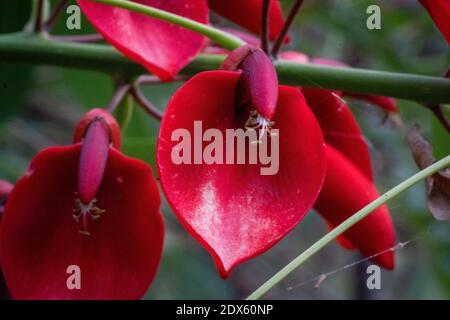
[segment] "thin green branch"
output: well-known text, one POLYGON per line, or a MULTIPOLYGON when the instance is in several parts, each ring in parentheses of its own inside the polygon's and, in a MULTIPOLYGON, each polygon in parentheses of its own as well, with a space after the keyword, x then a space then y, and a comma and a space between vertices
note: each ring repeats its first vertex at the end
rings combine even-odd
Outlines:
MULTIPOLYGON (((283 84, 338 90, 356 93, 364 93, 387 96, 403 99, 429 103, 446 104, 450 103, 450 79, 443 78, 351 68, 336 68, 318 65, 293 63, 279 60, 276 65, 280 81, 283 84)), ((50 65, 75 68, 131 76, 135 76, 148 73, 144 68, 124 57, 110 46, 101 44, 92 44, 59 42, 32 35, 22 34, 0 35, 0 60, 4 63, 15 63, 41 65, 50 65)), ((219 68, 224 59, 224 55, 215 55, 201 54, 182 71, 181 75, 192 75, 200 72, 219 68)))
POLYGON ((324 247, 358 222, 367 216, 380 206, 384 204, 389 200, 397 196, 411 187, 416 184, 437 172, 450 166, 450 155, 437 162, 414 175, 393 188, 371 203, 350 217, 324 236, 278 272, 255 291, 247 297, 247 300, 254 300, 259 299, 265 295, 271 289, 324 247))
POLYGON ((34 25, 33 29, 35 33, 41 32, 42 28, 43 19, 44 11, 44 0, 35 0, 35 11, 36 9, 35 16, 34 25))
POLYGON ((134 2, 122 0, 94 0, 97 2, 129 10, 172 23, 201 34, 207 37, 226 49, 233 50, 241 46, 247 44, 239 38, 224 31, 215 28, 208 25, 162 10, 149 6, 144 5, 134 2))

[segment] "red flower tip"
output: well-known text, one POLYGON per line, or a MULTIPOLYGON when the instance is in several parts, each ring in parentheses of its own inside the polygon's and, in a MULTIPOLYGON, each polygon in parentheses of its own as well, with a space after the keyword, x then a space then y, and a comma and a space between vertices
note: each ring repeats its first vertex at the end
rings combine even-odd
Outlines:
POLYGON ((248 46, 243 46, 232 52, 224 62, 222 68, 226 70, 238 70, 242 71, 240 82, 240 87, 238 91, 238 104, 249 100, 253 108, 265 119, 270 120, 274 116, 277 104, 278 96, 278 77, 273 62, 261 49, 248 46))
POLYGON ((109 139, 112 144, 116 149, 120 149, 121 145, 121 141, 120 126, 112 115, 107 111, 103 109, 99 108, 95 108, 86 113, 82 118, 76 127, 73 138, 73 143, 81 142, 86 134, 86 131, 90 124, 96 120, 100 120, 108 127, 109 131, 109 139))
MULTIPOLYGON (((208 6, 220 15, 256 34, 260 34, 262 30, 262 12, 263 0, 208 0, 208 6)), ((271 0, 269 11, 269 36, 270 40, 274 40, 283 28, 284 22, 282 10, 278 0, 271 0)), ((284 42, 289 42, 289 38, 287 36, 284 42)))
POLYGON ((434 21, 436 25, 440 30, 450 45, 450 1, 446 0, 418 0, 425 8, 429 13, 434 21))

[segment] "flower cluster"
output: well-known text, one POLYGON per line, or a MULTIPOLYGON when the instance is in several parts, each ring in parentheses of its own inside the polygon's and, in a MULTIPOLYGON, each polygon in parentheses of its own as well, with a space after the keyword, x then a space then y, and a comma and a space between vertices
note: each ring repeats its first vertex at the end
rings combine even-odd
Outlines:
MULTIPOLYGON (((163 192, 173 210, 188 232, 210 252, 222 277, 226 278, 237 265, 270 249, 293 229, 313 207, 332 229, 379 196, 373 177, 371 160, 366 140, 344 97, 363 99, 390 113, 398 112, 395 101, 389 98, 312 88, 279 85, 273 59, 258 47, 259 41, 246 34, 249 44, 231 52, 215 48, 201 35, 166 22, 122 9, 86 0, 77 0, 83 13, 108 42, 127 57, 140 64, 163 81, 171 81, 200 51, 220 52, 228 55, 220 70, 202 72, 189 79, 171 98, 162 120, 157 147, 157 170, 163 192), (256 131, 258 139, 251 142, 262 148, 276 147, 279 157, 278 171, 272 175, 260 175, 262 164, 239 161, 203 163, 174 163, 172 156, 179 142, 173 140, 173 133, 180 129, 195 136, 195 122, 201 122, 203 128, 225 135, 227 130, 256 131), (262 142, 264 136, 277 139, 262 142)), ((145 293, 156 273, 162 253, 164 231, 158 185, 150 167, 141 161, 129 158, 120 152, 121 136, 119 125, 111 114, 103 109, 93 109, 84 115, 75 129, 73 145, 48 148, 38 153, 23 176, 12 186, 0 180, 0 253, 1 269, 12 297, 18 299, 139 299, 145 293), (82 290, 71 290, 67 285, 67 268, 70 264, 79 266, 83 275, 82 290)), ((256 34, 262 33, 263 0, 170 0, 137 0, 135 1, 207 24, 210 10, 256 34)), ((394 252, 387 250, 395 245, 395 232, 388 208, 383 205, 343 234, 337 241, 345 248, 355 249, 387 269, 394 269, 394 252)), ((449 2, 444 0, 421 1, 449 41, 449 2)), ((277 39, 283 27, 284 21, 279 2, 271 0, 269 11, 269 40, 277 39)), ((276 58, 297 62, 343 66, 339 62, 309 57, 301 53, 284 51, 276 58)), ((213 143, 214 138, 209 141, 200 141, 200 150, 213 143)), ((243 154, 250 158, 252 143, 243 154)), ((216 145, 215 152, 223 146, 216 145)))

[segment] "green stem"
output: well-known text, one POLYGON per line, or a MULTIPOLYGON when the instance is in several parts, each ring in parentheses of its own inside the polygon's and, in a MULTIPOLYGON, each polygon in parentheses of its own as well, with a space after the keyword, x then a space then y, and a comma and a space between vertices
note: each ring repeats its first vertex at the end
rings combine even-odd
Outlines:
POLYGON ((149 6, 144 5, 134 2, 122 0, 94 0, 97 2, 129 10, 172 23, 201 34, 207 37, 226 49, 233 50, 241 46, 246 44, 242 39, 223 31, 199 22, 162 10, 149 6))
POLYGON ((278 272, 255 291, 247 297, 247 300, 254 300, 259 299, 263 296, 276 285, 320 250, 358 222, 367 216, 376 209, 387 202, 389 200, 397 196, 419 182, 439 171, 450 166, 450 155, 437 162, 414 175, 393 188, 371 203, 350 217, 324 236, 278 272))
MULTIPOLYGON (((450 79, 434 77, 350 68, 336 68, 319 65, 300 64, 283 61, 277 61, 276 66, 281 84, 285 84, 346 91, 348 92, 381 95, 422 102, 443 104, 450 103, 450 79)), ((5 63, 14 63, 59 66, 133 76, 148 73, 144 68, 124 57, 110 46, 99 44, 73 43, 53 41, 38 36, 23 34, 9 34, 0 36, 0 62, 5 63)), ((224 59, 223 55, 201 54, 184 69, 181 74, 188 75, 193 75, 200 72, 219 68, 224 59)))

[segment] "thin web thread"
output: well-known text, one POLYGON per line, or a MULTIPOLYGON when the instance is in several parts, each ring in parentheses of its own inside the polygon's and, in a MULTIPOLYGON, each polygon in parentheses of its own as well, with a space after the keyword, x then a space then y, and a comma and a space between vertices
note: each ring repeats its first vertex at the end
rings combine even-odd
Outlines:
POLYGON ((319 275, 314 277, 310 279, 294 285, 287 287, 286 290, 289 291, 303 287, 309 284, 314 283, 314 288, 318 289, 325 280, 329 277, 335 274, 353 267, 372 259, 378 256, 388 252, 393 252, 397 251, 414 242, 418 241, 418 239, 412 239, 407 241, 398 243, 394 246, 370 256, 356 261, 328 272, 319 274, 319 275))

